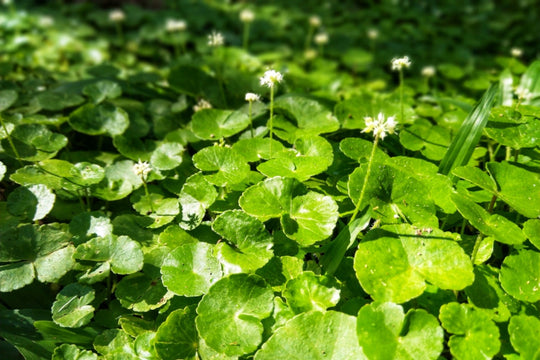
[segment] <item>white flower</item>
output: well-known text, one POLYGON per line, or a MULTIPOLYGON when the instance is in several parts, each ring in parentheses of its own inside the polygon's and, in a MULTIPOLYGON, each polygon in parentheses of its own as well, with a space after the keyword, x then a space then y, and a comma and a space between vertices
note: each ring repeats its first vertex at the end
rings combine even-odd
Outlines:
POLYGON ((248 9, 245 9, 241 11, 239 16, 240 20, 244 23, 250 23, 254 21, 255 17, 255 13, 252 11, 248 9))
POLYGON ((41 16, 38 21, 39 21, 39 25, 43 27, 48 27, 53 25, 54 24, 54 20, 52 17, 48 16, 44 15, 46 16, 41 16))
POLYGON ((316 58, 317 56, 317 51, 313 49, 308 49, 304 52, 304 56, 306 60, 310 61, 316 58))
POLYGON ((519 100, 523 100, 528 101, 532 98, 532 93, 527 89, 520 86, 515 91, 515 93, 519 100))
POLYGON ((520 48, 515 47, 511 49, 511 55, 514 57, 521 57, 523 54, 523 50, 520 48))
POLYGON ((125 20, 125 14, 122 10, 118 9, 117 9, 109 12, 109 20, 113 22, 121 22, 125 20))
POLYGON ((166 23, 166 30, 169 32, 173 32, 182 31, 186 30, 187 26, 187 25, 186 21, 182 20, 170 19, 168 19, 166 23))
POLYGON ((373 28, 367 30, 367 37, 372 40, 374 40, 378 38, 379 36, 379 31, 377 29, 373 28))
POLYGON ((374 135, 382 140, 386 137, 387 133, 391 134, 395 133, 395 128, 397 124, 395 120, 395 116, 391 116, 385 119, 385 116, 381 111, 375 120, 371 117, 365 117, 364 119, 366 127, 361 131, 364 133, 368 133, 373 131, 374 135))
POLYGON ((312 27, 316 28, 320 26, 321 24, 321 20, 319 16, 314 15, 309 18, 309 23, 312 27))
POLYGON ((140 177, 145 181, 148 175, 152 170, 148 162, 144 161, 143 163, 139 158, 139 162, 133 165, 133 170, 136 175, 140 177))
POLYGON ((212 108, 212 106, 209 102, 204 99, 200 99, 197 104, 193 106, 194 113, 204 109, 208 109, 212 108))
POLYGON ((329 37, 327 33, 322 32, 315 35, 314 40, 316 44, 321 45, 327 44, 329 40, 329 37))
POLYGON ((249 92, 245 94, 245 101, 249 102, 253 102, 258 101, 260 100, 260 96, 254 93, 251 93, 249 92))
POLYGON ((434 66, 426 66, 422 68, 421 72, 422 76, 429 77, 435 76, 436 70, 434 66))
POLYGON ((411 64, 411 62, 408 57, 409 56, 405 56, 401 58, 396 58, 392 59, 391 64, 392 62, 392 70, 397 70, 399 71, 403 69, 404 68, 409 68, 411 64))
POLYGON ((274 70, 267 70, 261 78, 260 77, 260 82, 261 86, 267 86, 268 88, 272 88, 276 83, 280 83, 283 79, 283 75, 280 73, 274 70))
POLYGON ((218 32, 212 31, 213 32, 209 35, 208 36, 208 45, 214 47, 222 46, 223 45, 225 40, 223 35, 222 34, 218 32))

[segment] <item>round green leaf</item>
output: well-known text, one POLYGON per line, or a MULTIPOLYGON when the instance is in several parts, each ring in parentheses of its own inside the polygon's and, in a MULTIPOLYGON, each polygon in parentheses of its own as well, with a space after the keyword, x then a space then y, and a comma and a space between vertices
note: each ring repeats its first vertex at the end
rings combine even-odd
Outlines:
POLYGON ((540 215, 540 188, 540 173, 525 168, 510 164, 509 162, 504 161, 499 163, 487 163, 486 165, 490 174, 495 180, 499 188, 498 196, 504 201, 518 212, 525 216, 532 218, 538 218, 540 215))
POLYGON ((203 242, 199 242, 181 245, 176 248, 165 258, 161 267, 162 279, 163 283, 168 289, 176 294, 183 296, 199 296, 208 292, 211 285, 221 278, 222 274, 221 266, 214 254, 214 246, 203 242))
MULTIPOLYGON (((307 96, 296 94, 286 94, 275 99, 274 104, 275 109, 278 110, 295 119, 298 127, 294 136, 294 140, 300 136, 311 135, 316 135, 336 131, 339 127, 338 119, 333 116, 331 111, 323 104, 316 100, 307 96)), ((276 135, 280 136, 279 127, 276 127, 276 135)))
POLYGON ((58 111, 63 109, 71 107, 76 106, 84 102, 84 98, 75 93, 67 91, 46 91, 40 93, 36 96, 37 104, 43 109, 53 111, 58 111))
POLYGON ((507 321, 510 317, 511 313, 510 309, 513 305, 516 306, 517 301, 515 300, 502 289, 499 280, 499 270, 487 265, 479 265, 474 268, 475 275, 475 279, 473 284, 465 289, 470 304, 475 306, 476 308, 484 311, 489 314, 494 321, 501 322, 507 321))
POLYGON ((249 115, 242 111, 235 111, 212 109, 204 109, 194 114, 192 120, 192 129, 194 134, 198 137, 204 140, 215 140, 232 136, 246 128, 249 124, 249 115))
POLYGON ((34 262, 38 280, 41 282, 46 282, 53 283, 57 281, 75 266, 75 262, 73 259, 75 248, 71 245, 66 246, 48 254, 44 254, 36 259, 34 262))
POLYGON ((108 201, 112 201, 121 199, 127 196, 135 189, 142 185, 142 181, 140 177, 136 175, 133 169, 134 163, 130 160, 126 160, 122 161, 119 161, 105 168, 105 178, 100 182, 92 187, 92 191, 95 196, 108 201))
POLYGON ((258 218, 263 221, 280 216, 289 210, 293 196, 301 194, 305 192, 303 185, 295 179, 289 178, 275 177, 263 181, 247 189, 242 195, 239 200, 240 207, 247 213, 258 218))
POLYGON ((211 172, 204 175, 208 182, 217 186, 222 186, 240 183, 244 178, 248 176, 250 170, 249 166, 243 156, 231 148, 216 146, 203 148, 193 156, 193 163, 198 169, 204 172, 211 172))
POLYGON ((196 312, 190 307, 173 311, 169 315, 166 321, 161 324, 157 331, 154 345, 157 352, 161 359, 166 360, 172 360, 189 358, 195 356, 198 346, 198 336, 195 323, 196 312))
POLYGON ((159 278, 154 279, 142 273, 139 272, 123 278, 118 284, 115 291, 115 295, 123 306, 136 312, 144 312, 158 308, 162 306, 173 296, 162 284, 159 278))
POLYGON ((70 344, 62 344, 55 349, 52 356, 52 360, 97 360, 98 358, 97 354, 87 350, 83 350, 79 349, 76 345, 70 344))
POLYGON ((396 237, 372 234, 374 240, 367 238, 359 244, 354 261, 354 268, 358 279, 364 290, 377 301, 389 301, 397 303, 402 303, 421 295, 425 289, 427 282, 443 289, 461 290, 473 283, 474 277, 471 260, 456 241, 440 230, 435 229, 428 238, 417 235, 413 227, 406 225, 401 226, 389 227, 385 229, 394 232, 396 237))
POLYGON ((75 259, 99 262, 106 262, 110 263, 112 271, 117 274, 130 274, 141 270, 143 265, 143 255, 140 244, 125 236, 117 236, 110 235, 105 237, 96 237, 78 246, 74 255, 75 259))
POLYGON ((290 155, 283 155, 283 153, 277 155, 278 157, 269 160, 257 166, 257 170, 268 177, 278 176, 295 178, 301 181, 306 181, 311 177, 320 173, 327 169, 326 159, 318 157, 302 156, 297 156, 289 152, 284 153, 290 155))
POLYGON ((262 342, 263 325, 261 321, 272 314, 274 294, 272 290, 258 275, 234 274, 220 280, 213 285, 199 303, 197 310, 196 327, 202 339, 213 349, 229 356, 249 354, 255 351, 262 342))
POLYGON ((540 320, 536 317, 524 315, 518 315, 511 318, 508 326, 508 330, 510 337, 510 341, 512 345, 520 354, 522 359, 537 359, 540 354, 540 339, 538 335, 540 332, 540 320))
POLYGON ((222 242, 217 245, 218 256, 227 273, 240 272, 250 273, 263 266, 273 257, 272 246, 273 246, 272 237, 266 230, 262 222, 240 210, 231 210, 223 213, 216 218, 212 225, 212 229, 229 242, 222 242))
POLYGON ((19 187, 9 194, 7 204, 7 209, 12 215, 33 221, 40 220, 44 218, 52 209, 56 198, 53 192, 44 185, 38 184, 39 185, 34 185, 19 187))
POLYGON ((355 329, 356 317, 339 312, 331 311, 324 312, 312 311, 294 317, 279 328, 274 333, 255 355, 254 360, 296 359, 301 360, 361 360, 368 359, 359 344, 355 329))
MULTIPOLYGON (((359 138, 345 138, 340 142, 339 147, 343 154, 352 159, 358 162, 360 162, 365 159, 369 159, 373 146, 373 142, 369 141, 359 138)), ((374 157, 375 161, 382 162, 386 161, 389 157, 387 154, 378 147, 377 147, 375 151, 375 155, 374 157)))
POLYGON ((527 221, 526 221, 523 226, 523 232, 527 237, 532 244, 538 249, 540 250, 540 220, 538 219, 531 219, 527 221))
POLYGON ((271 153, 274 154, 279 153, 285 149, 282 143, 276 140, 268 138, 251 138, 247 139, 242 139, 234 143, 232 147, 234 150, 243 155, 248 162, 256 162, 262 159, 268 159, 271 157, 271 153))
POLYGON ((95 291, 90 287, 76 283, 72 283, 63 288, 56 296, 56 300, 53 304, 51 309, 53 322, 63 327, 77 328, 85 325, 90 322, 95 309, 91 304, 95 297, 95 291))
POLYGON ((308 271, 286 282, 282 295, 287 301, 287 303, 295 313, 307 312, 311 310, 322 311, 334 306, 340 301, 340 291, 338 283, 334 278, 321 275, 317 275, 310 271, 308 271))
POLYGON ((35 273, 34 268, 32 263, 19 262, 10 264, 0 265, 0 292, 10 292, 21 288, 27 285, 32 283, 35 277, 35 273))
POLYGON ((119 84, 110 80, 101 80, 85 86, 82 91, 83 93, 91 98, 94 104, 100 103, 106 99, 113 99, 118 97, 122 95, 122 89, 119 84))
POLYGON ((325 239, 331 235, 335 226, 339 216, 337 204, 332 197, 323 195, 315 192, 310 192, 305 195, 294 197, 288 213, 282 216, 281 221, 284 233, 290 238, 296 241, 302 246, 308 246, 325 239))
POLYGON ((23 287, 32 282, 35 277, 44 282, 56 282, 72 268, 74 264, 72 258, 73 248, 70 243, 71 237, 65 224, 51 223, 43 226, 31 225, 24 225, 3 234, 0 243, 0 262, 12 263, 0 265, 0 291, 11 291, 23 287))
POLYGON ((485 131, 487 135, 498 143, 515 149, 528 148, 534 148, 537 144, 540 137, 540 121, 536 117, 528 116, 523 116, 518 112, 508 107, 497 107, 492 110, 492 116, 486 126, 485 131))
POLYGON ((207 181, 201 173, 196 173, 188 178, 182 187, 179 197, 179 202, 181 206, 182 210, 180 226, 186 230, 191 230, 197 227, 202 221, 206 213, 206 211, 214 202, 217 198, 218 194, 214 186, 207 181))
POLYGON ((442 325, 449 333, 453 334, 448 343, 450 351, 455 358, 466 360, 474 360, 484 358, 490 358, 498 353, 501 345, 499 338, 499 329, 486 313, 480 312, 470 305, 452 302, 441 306, 439 317, 442 325))
MULTIPOLYGON (((151 140, 147 139, 143 141, 143 140, 136 137, 127 136, 127 133, 122 135, 116 136, 113 139, 113 144, 119 153, 132 160, 137 161, 139 160, 144 161, 149 161, 153 150, 155 150, 156 146, 156 141, 151 140)), ((130 128, 128 132, 131 130, 130 128)))
POLYGON ((490 214, 479 205, 465 196, 458 193, 451 194, 451 198, 460 213, 476 228, 486 235, 490 236, 499 242, 512 245, 515 244, 522 244, 526 239, 521 230, 516 224, 504 217, 498 214, 490 214))
MULTIPOLYGON (((11 138, 19 156, 21 159, 31 161, 39 161, 52 158, 63 148, 67 145, 67 138, 63 135, 51 132, 45 125, 37 124, 20 124, 15 127, 11 134, 11 138)), ((18 156, 13 151, 10 143, 6 137, 1 143, 7 154, 13 157, 18 156)))
POLYGON ((358 315, 357 322, 357 329, 359 344, 369 359, 437 359, 443 350, 444 333, 436 318, 424 310, 416 310, 412 309, 405 315, 402 306, 391 303, 374 303, 363 306, 358 315))
POLYGON ((18 97, 18 95, 17 91, 9 89, 10 90, 1 90, 0 93, 0 112, 1 112, 9 108, 10 106, 14 104, 18 97))
POLYGON ((161 142, 153 152, 150 158, 150 162, 153 167, 159 170, 170 170, 175 168, 182 163, 183 159, 181 154, 184 150, 184 148, 181 144, 173 142, 161 142))
POLYGON ((68 120, 73 129, 79 132, 90 135, 102 135, 106 134, 111 136, 120 135, 129 127, 129 118, 127 112, 109 103, 102 103, 97 105, 87 104, 79 108, 72 113, 68 120))
POLYGON ((165 197, 160 188, 154 187, 153 186, 149 188, 149 192, 147 196, 142 190, 140 190, 134 193, 130 198, 133 207, 139 214, 144 215, 154 220, 154 223, 148 225, 149 228, 157 228, 167 224, 174 220, 175 216, 179 214, 180 210, 179 204, 177 198, 165 197))
POLYGON ((80 244, 95 236, 101 237, 105 237, 112 234, 112 230, 113 228, 109 217, 103 212, 96 211, 94 212, 86 212, 75 215, 72 219, 69 225, 69 231, 74 237, 73 239, 75 244, 80 244))
POLYGON ((533 303, 540 300, 540 252, 529 250, 521 250, 516 254, 510 255, 505 258, 501 267, 499 278, 502 286, 505 291, 516 299, 533 303))
POLYGON ((103 168, 99 165, 87 162, 80 162, 75 164, 74 164, 72 172, 67 178, 70 181, 82 186, 87 186, 99 183, 105 176, 105 172, 103 168))

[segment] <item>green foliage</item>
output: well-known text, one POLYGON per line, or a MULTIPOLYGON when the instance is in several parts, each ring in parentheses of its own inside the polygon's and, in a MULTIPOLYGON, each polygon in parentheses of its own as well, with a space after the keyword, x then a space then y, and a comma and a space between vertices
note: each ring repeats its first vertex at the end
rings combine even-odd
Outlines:
POLYGON ((453 2, 378 1, 367 7, 357 1, 304 2, 162 1, 144 9, 132 4, 119 5, 123 15, 100 6, 101 2, 19 0, 0 3, 0 358, 13 359, 133 360, 196 359, 540 359, 540 144, 540 62, 537 57, 538 11, 529 1, 487 0, 462 6, 453 2), (390 60, 407 55, 413 63, 396 72, 390 60), (223 34, 224 45, 209 44, 208 29, 223 34), (261 78, 267 70, 280 72, 273 83, 261 78), (247 9, 254 13, 253 22, 244 22, 247 9))

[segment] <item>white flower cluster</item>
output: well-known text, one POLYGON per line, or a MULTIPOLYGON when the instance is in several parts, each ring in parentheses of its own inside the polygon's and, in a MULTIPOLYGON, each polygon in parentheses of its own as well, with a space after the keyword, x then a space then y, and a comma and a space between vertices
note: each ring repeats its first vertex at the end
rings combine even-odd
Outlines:
POLYGON ((390 134, 394 134, 397 123, 395 120, 395 116, 391 116, 385 119, 385 116, 381 111, 375 120, 371 117, 365 117, 364 119, 366 127, 361 131, 364 133, 369 133, 373 131, 374 135, 382 140, 386 137, 387 133, 390 134))
POLYGON ((166 30, 169 32, 174 32, 185 31, 187 27, 187 25, 186 21, 182 20, 170 19, 168 19, 166 23, 166 30))
POLYGON ((208 109, 212 108, 212 106, 209 102, 204 99, 200 99, 197 104, 193 106, 194 113, 204 109, 208 109))
POLYGON ((532 95, 534 95, 528 89, 520 86, 515 91, 516 96, 517 96, 520 101, 528 101, 532 99, 532 95))
POLYGON ((421 71, 422 76, 427 77, 432 77, 434 76, 436 72, 436 68, 433 66, 425 66, 421 71))
POLYGON ((511 55, 514 57, 521 57, 523 54, 523 50, 520 48, 515 47, 511 49, 511 55))
POLYGON ((124 21, 126 17, 125 13, 121 10, 120 9, 116 9, 109 12, 109 20, 113 22, 120 22, 124 21))
POLYGON ((260 82, 261 86, 267 86, 268 88, 272 88, 276 83, 280 83, 283 79, 283 75, 280 73, 274 70, 267 70, 260 79, 260 82))
POLYGON ((314 15, 309 18, 309 23, 313 28, 317 28, 317 27, 321 26, 321 20, 319 16, 314 15))
POLYGON ((401 58, 396 58, 392 59, 391 64, 392 62, 392 70, 396 70, 399 71, 403 69, 404 68, 409 68, 411 64, 411 62, 407 55, 401 58))
POLYGON ((146 181, 148 175, 152 170, 148 162, 144 161, 143 163, 140 159, 137 163, 133 165, 133 170, 135 174, 143 179, 143 181, 146 181))
POLYGON ((250 102, 250 103, 253 102, 258 101, 260 100, 260 96, 254 93, 249 92, 245 94, 245 101, 250 102))
POLYGON ((371 28, 367 30, 367 36, 370 40, 374 40, 378 38, 379 36, 379 32, 378 30, 374 28, 371 28))
POLYGON ((248 9, 245 9, 241 11, 239 17, 242 23, 250 23, 254 21, 255 17, 255 13, 252 11, 248 9))
POLYGON ((328 43, 329 41, 329 37, 327 33, 323 32, 316 34, 314 38, 314 42, 319 45, 323 45, 328 43))
POLYGON ((213 31, 212 32, 209 36, 208 34, 208 45, 214 47, 222 46, 224 44, 225 40, 224 36, 221 33, 213 31))
POLYGON ((39 21, 39 25, 43 27, 49 27, 53 25, 54 24, 54 20, 51 16, 43 15, 45 16, 41 16, 38 21, 39 21))

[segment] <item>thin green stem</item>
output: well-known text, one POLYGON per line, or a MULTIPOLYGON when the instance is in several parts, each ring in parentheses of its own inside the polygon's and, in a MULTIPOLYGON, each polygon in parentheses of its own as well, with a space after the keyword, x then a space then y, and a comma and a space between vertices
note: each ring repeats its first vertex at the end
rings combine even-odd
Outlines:
POLYGON ((149 202, 150 208, 152 213, 156 213, 155 212, 153 205, 152 199, 151 199, 149 194, 147 185, 146 180, 143 179, 143 186, 145 191, 145 195, 149 202))
POLYGON ((375 153, 376 148, 378 144, 379 138, 380 137, 376 136, 373 145, 369 160, 368 161, 368 166, 362 187, 360 194, 360 196, 355 209, 349 221, 349 223, 350 223, 355 220, 361 207, 369 179, 371 171, 373 160, 375 153))
POLYGON ((122 46, 124 41, 123 32, 122 26, 120 22, 116 22, 116 28, 117 36, 120 42, 121 47, 122 46))
POLYGON ((243 35, 243 49, 247 51, 248 49, 249 34, 250 28, 250 24, 249 22, 245 22, 244 24, 243 35))
POLYGON ((404 87, 403 70, 401 69, 399 70, 400 94, 400 113, 401 115, 400 122, 403 122, 404 120, 404 100, 403 102, 404 94, 404 87))
POLYGON ((482 241, 484 236, 482 235, 484 234, 479 234, 476 239, 474 246, 473 251, 471 255, 471 261, 474 266, 476 259, 476 258, 482 241))
POLYGON ((307 51, 310 47, 311 40, 313 36, 314 32, 314 27, 310 24, 307 35, 305 42, 305 49, 303 50, 307 51))
POLYGON ((249 120, 250 126, 251 138, 254 138, 254 132, 252 120, 252 101, 249 101, 249 120))
POLYGON ((270 158, 272 155, 272 149, 273 129, 273 115, 274 95, 274 86, 273 84, 270 88, 270 116, 269 123, 270 141, 269 152, 270 158))
POLYGON ((9 133, 1 115, 0 113, 0 122, 5 133, 11 148, 16 157, 17 160, 22 167, 23 165, 23 164, 17 149, 16 148, 9 133))

